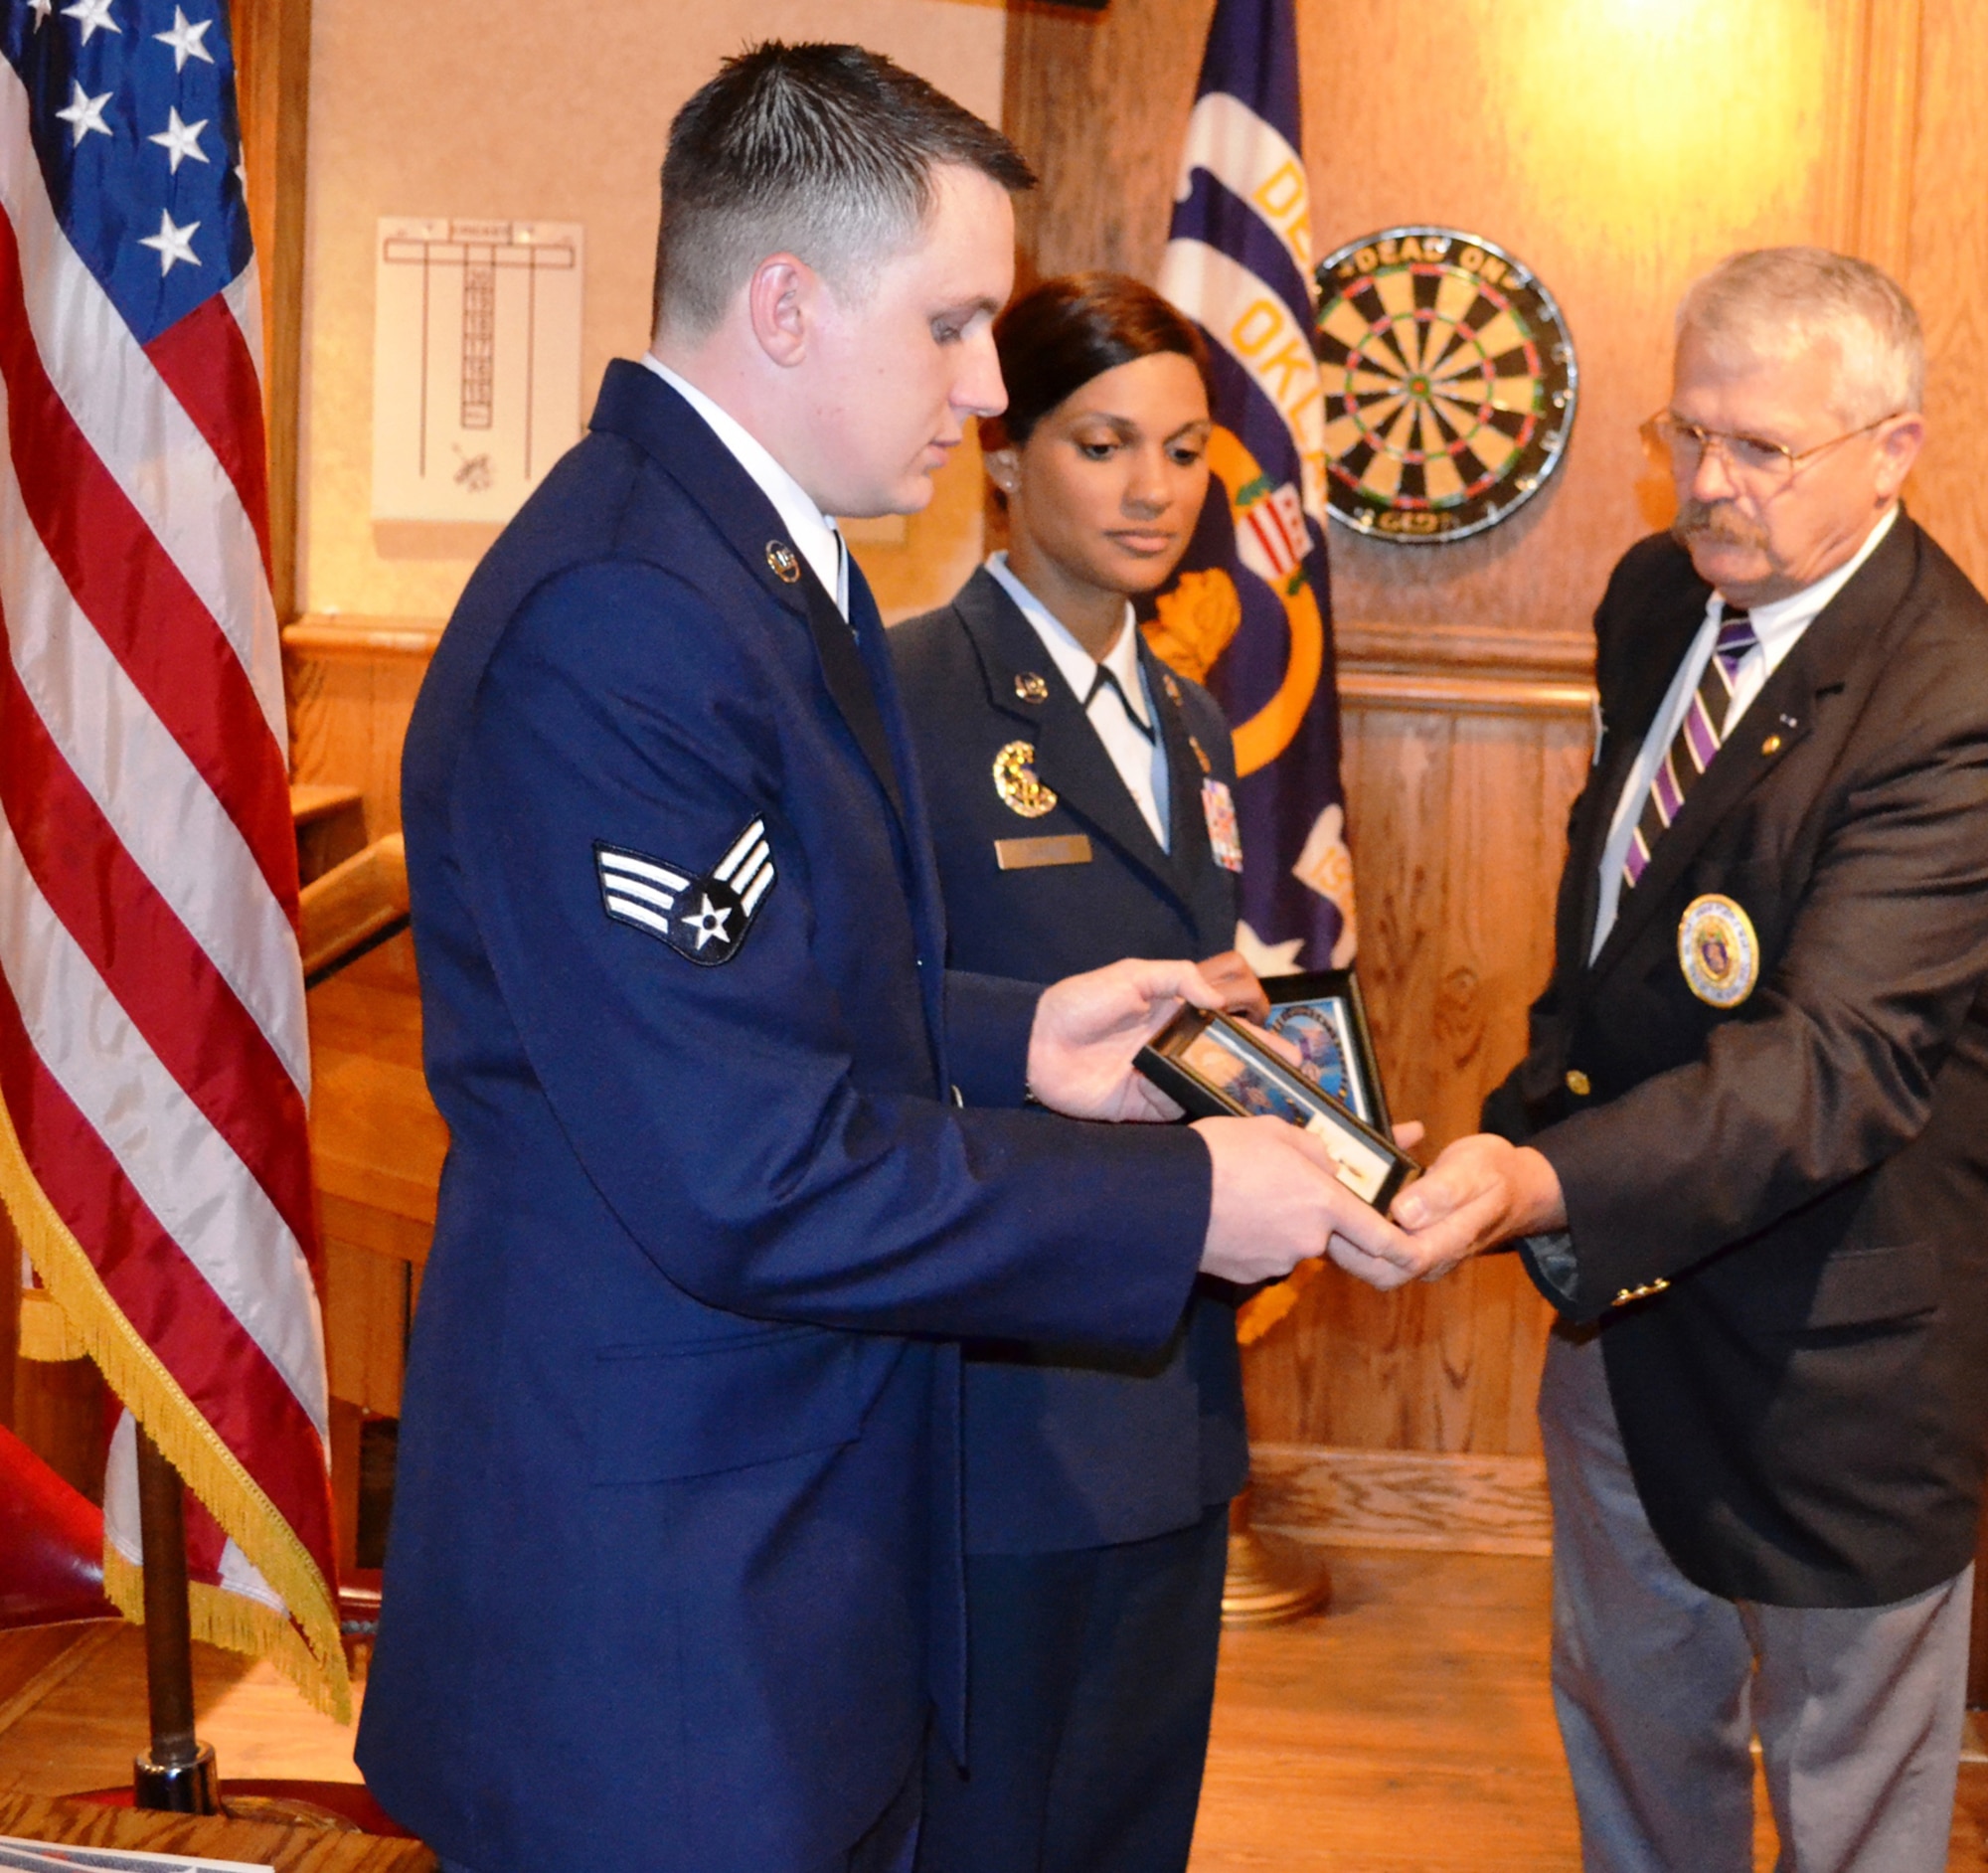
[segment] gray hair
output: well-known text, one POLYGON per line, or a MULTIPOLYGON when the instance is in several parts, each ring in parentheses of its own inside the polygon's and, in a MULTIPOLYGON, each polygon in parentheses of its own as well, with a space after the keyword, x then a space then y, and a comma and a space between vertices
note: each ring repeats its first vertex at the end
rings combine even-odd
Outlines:
POLYGON ((758 262, 770 254, 789 252, 832 279, 862 284, 877 263, 909 243, 931 211, 935 165, 969 166, 1015 194, 1035 186, 1034 174, 1010 140, 930 85, 880 55, 856 46, 768 42, 730 58, 674 118, 662 174, 662 205, 654 298, 655 323, 695 338, 712 329, 758 262))
POLYGON ((1678 339, 1690 331, 1716 351, 1740 350, 1750 355, 1784 359, 1821 341, 1835 345, 1839 360, 1833 412, 1844 424, 1859 426, 1922 408, 1925 366, 1923 337, 1917 313, 1904 289, 1882 269, 1866 261, 1816 247, 1792 246, 1735 253, 1689 286, 1675 315, 1678 339))

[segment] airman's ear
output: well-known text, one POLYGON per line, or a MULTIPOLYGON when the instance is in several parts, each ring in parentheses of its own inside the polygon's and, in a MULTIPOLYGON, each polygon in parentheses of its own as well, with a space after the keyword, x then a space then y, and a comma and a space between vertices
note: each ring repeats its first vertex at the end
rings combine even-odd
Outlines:
POLYGON ((791 254, 781 253, 767 256, 755 266, 746 287, 747 311, 754 337, 770 360, 783 368, 794 368, 807 358, 815 303, 822 286, 819 277, 808 264, 791 254))

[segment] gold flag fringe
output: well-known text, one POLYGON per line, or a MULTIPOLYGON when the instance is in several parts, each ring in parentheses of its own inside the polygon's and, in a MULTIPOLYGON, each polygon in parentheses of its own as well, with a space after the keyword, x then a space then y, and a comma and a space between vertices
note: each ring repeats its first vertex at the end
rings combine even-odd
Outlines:
MULTIPOLYGON (((109 1296, 93 1266, 33 1175, 4 1099, 0 1099, 0 1195, 36 1271, 110 1388, 288 1610, 288 1617, 239 1595, 195 1583, 190 1590, 193 1637, 271 1659, 313 1706, 341 1723, 351 1722, 351 1694, 332 1590, 299 1538, 109 1296)), ((142 1621, 142 1573, 106 1544, 104 1592, 128 1619, 142 1621)))
POLYGON ((1326 1263, 1314 1257, 1299 1263, 1284 1280, 1253 1295, 1238 1310, 1237 1329, 1238 1345, 1246 1346, 1261 1338, 1296 1308, 1301 1292, 1323 1272, 1326 1263))

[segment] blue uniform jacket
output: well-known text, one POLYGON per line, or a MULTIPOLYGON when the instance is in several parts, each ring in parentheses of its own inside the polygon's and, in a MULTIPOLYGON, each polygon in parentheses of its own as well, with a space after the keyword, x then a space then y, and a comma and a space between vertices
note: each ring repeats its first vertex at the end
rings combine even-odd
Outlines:
POLYGON ((1079 1125, 1018 1107, 1034 988, 945 972, 941 903, 879 617, 857 578, 857 695, 847 640, 817 639, 824 596, 790 551, 772 507, 687 404, 647 370, 611 365, 589 434, 556 467, 477 571, 437 650, 406 744, 404 802, 429 1081, 452 1135, 409 1365, 384 1616, 357 1756, 381 1800, 446 1855, 486 1873, 816 1867, 858 1838, 912 1765, 931 1699, 957 1742, 961 1665, 956 1337, 985 1334, 1157 1348, 1176 1329, 1205 1232, 1211 1173, 1201 1142, 1173 1127, 1079 1125))
MULTIPOLYGON (((1233 946, 1238 917, 1236 877, 1214 861, 1202 804, 1203 754, 1226 784, 1236 781, 1230 732, 1215 701, 1196 684, 1173 678, 1142 643, 1139 651, 1167 753, 1170 848, 1159 845, 1067 681, 1014 601, 982 568, 946 607, 892 629, 889 638, 913 736, 939 862, 952 966, 1044 983, 1129 954, 1199 958, 1233 946), (993 781, 995 754, 1018 739, 1034 749, 1034 771, 1058 798, 1048 814, 1024 819, 1006 804, 993 781), (1003 870, 996 861, 996 840, 1074 834, 1089 839, 1089 862, 1003 870)), ((981 1343, 969 1349, 964 1397, 968 1549, 973 1552, 1046 1552, 1141 1539, 1189 1525, 1242 1486, 1248 1466, 1232 1287, 1203 1277, 1168 1346, 1157 1356, 981 1343)))

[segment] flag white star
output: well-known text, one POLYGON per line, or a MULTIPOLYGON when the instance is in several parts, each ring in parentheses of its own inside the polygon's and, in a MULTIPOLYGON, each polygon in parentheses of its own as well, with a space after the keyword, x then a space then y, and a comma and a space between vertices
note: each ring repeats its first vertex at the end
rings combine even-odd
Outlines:
POLYGON ((87 95, 80 83, 73 80, 73 97, 70 106, 56 112, 56 117, 73 125, 73 147, 80 144, 85 134, 94 131, 108 136, 112 134, 101 114, 112 93, 106 92, 92 98, 87 95))
POLYGON ((189 57, 213 64, 213 56, 204 46, 204 38, 215 22, 211 19, 195 24, 189 22, 182 9, 176 6, 172 30, 152 36, 155 41, 166 45, 174 51, 177 71, 183 71, 189 57))
POLYGON ((182 260, 195 265, 201 264, 191 248, 192 237, 201 225, 198 221, 176 228, 168 214, 162 211, 160 233, 156 236, 141 239, 140 244, 160 253, 162 276, 169 272, 174 264, 182 260))
POLYGON ((199 134, 207 125, 205 118, 188 125, 182 121, 175 107, 169 107, 169 123, 166 130, 146 139, 165 148, 169 153, 172 173, 176 174, 182 160, 188 158, 207 163, 209 159, 199 145, 199 134))
POLYGON ((77 19, 81 25, 83 44, 87 46, 97 29, 120 34, 122 29, 109 17, 112 0, 75 0, 75 4, 62 9, 63 17, 77 19))
POLYGON ((27 0, 28 8, 35 16, 35 25, 37 32, 52 10, 54 0, 27 0))

